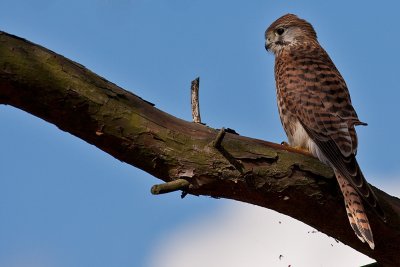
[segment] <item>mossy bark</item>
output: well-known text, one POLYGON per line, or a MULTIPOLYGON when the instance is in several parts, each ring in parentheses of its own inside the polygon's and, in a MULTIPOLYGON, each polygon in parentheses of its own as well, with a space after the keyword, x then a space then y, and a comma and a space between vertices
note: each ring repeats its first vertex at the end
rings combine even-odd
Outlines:
POLYGON ((37 116, 82 139, 120 160, 139 168, 164 181, 184 179, 190 183, 186 193, 227 198, 254 204, 281 212, 299 220, 377 260, 383 266, 400 266, 400 200, 376 189, 377 194, 388 216, 388 221, 385 225, 374 213, 368 212, 374 234, 376 249, 372 250, 358 240, 348 224, 342 197, 334 179, 332 170, 314 158, 283 146, 226 132, 219 149, 211 145, 219 131, 200 124, 188 122, 172 116, 156 108, 150 103, 91 72, 84 67, 42 47, 0 31, 0 104, 11 105, 37 116))

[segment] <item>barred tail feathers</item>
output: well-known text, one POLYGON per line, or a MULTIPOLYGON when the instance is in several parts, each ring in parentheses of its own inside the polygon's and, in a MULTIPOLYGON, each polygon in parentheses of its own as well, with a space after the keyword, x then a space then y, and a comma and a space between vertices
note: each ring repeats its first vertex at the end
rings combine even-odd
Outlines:
POLYGON ((374 249, 375 244, 374 243, 372 231, 370 227, 368 219, 363 206, 362 201, 359 195, 352 185, 342 176, 339 172, 335 171, 335 175, 339 184, 341 190, 344 197, 347 215, 351 226, 358 238, 363 242, 367 242, 371 249, 374 249))

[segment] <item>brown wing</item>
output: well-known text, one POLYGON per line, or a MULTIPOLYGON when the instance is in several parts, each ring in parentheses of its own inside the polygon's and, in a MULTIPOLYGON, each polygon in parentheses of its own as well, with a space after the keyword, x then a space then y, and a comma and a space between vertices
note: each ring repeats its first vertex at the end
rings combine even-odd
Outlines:
POLYGON ((276 77, 278 90, 289 112, 297 117, 310 137, 315 142, 326 158, 336 170, 340 172, 356 189, 371 206, 376 208, 379 215, 383 218, 383 213, 377 202, 376 198, 365 179, 355 158, 357 147, 357 138, 354 125, 367 125, 359 120, 351 102, 350 96, 344 80, 327 54, 318 43, 301 46, 296 46, 293 50, 283 51, 276 59, 276 77))

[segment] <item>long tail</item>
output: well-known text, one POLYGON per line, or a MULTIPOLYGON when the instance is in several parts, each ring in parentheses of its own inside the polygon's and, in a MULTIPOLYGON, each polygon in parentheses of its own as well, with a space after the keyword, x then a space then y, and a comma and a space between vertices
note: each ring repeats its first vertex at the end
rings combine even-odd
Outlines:
POLYGON ((358 238, 363 242, 367 242, 371 249, 374 249, 375 244, 374 243, 373 236, 369 222, 362 203, 362 200, 357 192, 351 184, 347 180, 344 176, 339 173, 340 172, 335 171, 335 175, 336 177, 343 195, 348 218, 351 226, 358 238))

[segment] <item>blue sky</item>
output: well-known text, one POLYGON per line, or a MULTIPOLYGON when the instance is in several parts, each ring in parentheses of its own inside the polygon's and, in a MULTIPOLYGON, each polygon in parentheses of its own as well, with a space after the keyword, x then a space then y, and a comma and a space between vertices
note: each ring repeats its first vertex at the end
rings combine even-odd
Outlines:
MULTIPOLYGON (((294 13, 311 22, 317 31, 320 42, 328 52, 348 84, 354 105, 361 120, 367 122, 368 126, 358 128, 360 142, 358 160, 370 182, 388 190, 399 185, 397 178, 400 173, 398 150, 399 108, 398 62, 400 62, 398 26, 399 3, 395 1, 378 2, 342 1, 245 1, 123 0, 117 1, 105 0, 81 1, 39 0, 33 1, 1 0, 0 29, 37 43, 84 65, 96 73, 151 102, 164 111, 187 120, 191 119, 189 93, 190 81, 200 75, 200 101, 202 120, 212 127, 229 127, 244 135, 276 142, 286 139, 279 121, 276 105, 273 72, 273 56, 264 50, 264 31, 268 25, 283 14, 294 13)), ((212 215, 230 205, 231 201, 189 196, 181 201, 179 193, 153 197, 149 191, 152 184, 159 183, 157 179, 133 167, 118 161, 96 148, 31 115, 7 106, 0 107, 0 266, 73 266, 149 266, 156 245, 170 232, 212 215)))

